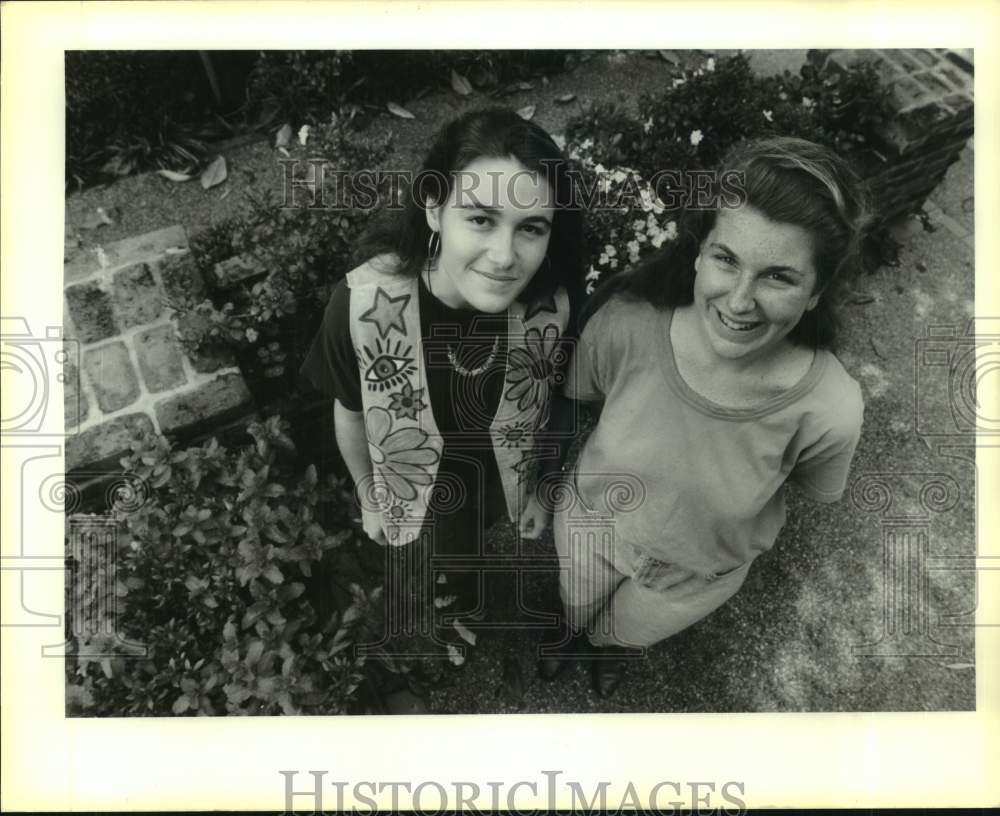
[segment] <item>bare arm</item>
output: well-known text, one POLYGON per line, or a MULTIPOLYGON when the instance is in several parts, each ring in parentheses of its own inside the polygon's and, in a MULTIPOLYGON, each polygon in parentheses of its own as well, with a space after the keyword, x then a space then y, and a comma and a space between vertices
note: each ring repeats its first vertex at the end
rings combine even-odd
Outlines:
POLYGON ((382 516, 371 500, 370 481, 373 469, 369 453, 363 413, 349 410, 336 400, 334 410, 335 436, 339 449, 358 490, 358 497, 362 512, 363 527, 367 535, 380 544, 386 543, 382 523, 382 516))

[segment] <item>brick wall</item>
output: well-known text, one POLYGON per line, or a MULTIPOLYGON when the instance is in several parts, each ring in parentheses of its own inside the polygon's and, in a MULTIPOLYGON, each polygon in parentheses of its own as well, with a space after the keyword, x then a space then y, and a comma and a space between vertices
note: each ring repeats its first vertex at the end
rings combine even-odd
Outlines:
POLYGON ((873 149, 864 170, 878 201, 878 216, 886 222, 918 210, 928 195, 940 182, 974 132, 973 51, 964 49, 886 49, 874 51, 810 51, 807 58, 817 66, 845 67, 859 60, 876 61, 882 78, 892 89, 893 118, 882 140, 873 149))
POLYGON ((66 440, 66 471, 71 472, 111 465, 126 452, 134 431, 152 431, 175 437, 197 433, 253 411, 252 399, 242 375, 231 359, 186 353, 177 340, 169 301, 205 295, 205 283, 189 249, 183 228, 170 227, 76 255, 64 265, 64 336, 79 343, 80 370, 67 371, 65 387, 65 428, 78 431, 66 440))

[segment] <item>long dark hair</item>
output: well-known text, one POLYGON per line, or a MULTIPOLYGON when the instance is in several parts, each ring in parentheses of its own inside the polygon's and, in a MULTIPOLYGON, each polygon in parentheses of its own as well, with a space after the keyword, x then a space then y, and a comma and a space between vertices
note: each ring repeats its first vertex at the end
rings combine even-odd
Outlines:
POLYGON ((479 158, 513 158, 529 170, 539 173, 553 190, 556 206, 545 260, 518 298, 523 302, 530 302, 563 286, 570 296, 571 312, 575 315, 582 298, 582 215, 573 178, 562 152, 545 130, 508 109, 491 108, 467 113, 449 122, 437 135, 411 190, 405 191, 403 210, 384 215, 363 238, 355 260, 360 263, 382 253, 394 253, 400 261, 395 271, 399 275, 418 276, 426 263, 430 232, 425 213, 429 199, 443 201, 451 194, 455 174, 479 158))
MULTIPOLYGON (((813 238, 817 288, 821 295, 815 308, 806 312, 787 337, 791 342, 815 348, 833 347, 839 325, 834 308, 836 289, 861 267, 861 243, 871 218, 861 183, 849 165, 829 149, 809 141, 790 137, 775 137, 747 142, 736 147, 721 161, 713 181, 717 202, 726 200, 721 187, 725 179, 739 179, 744 193, 738 206, 750 205, 772 221, 796 225, 808 231, 813 238)), ((619 274, 603 283, 584 306, 581 325, 604 303, 616 294, 631 300, 644 300, 661 309, 692 304, 696 261, 701 245, 716 224, 717 208, 684 210, 679 216, 677 237, 629 273, 619 274)))

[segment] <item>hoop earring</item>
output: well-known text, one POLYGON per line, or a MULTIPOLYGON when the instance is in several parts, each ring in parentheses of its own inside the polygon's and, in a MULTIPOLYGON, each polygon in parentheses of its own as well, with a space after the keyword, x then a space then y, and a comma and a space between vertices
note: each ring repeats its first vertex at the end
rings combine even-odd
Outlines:
POLYGON ((440 237, 438 232, 432 230, 429 236, 426 254, 426 267, 429 272, 433 260, 436 260, 440 250, 440 237))

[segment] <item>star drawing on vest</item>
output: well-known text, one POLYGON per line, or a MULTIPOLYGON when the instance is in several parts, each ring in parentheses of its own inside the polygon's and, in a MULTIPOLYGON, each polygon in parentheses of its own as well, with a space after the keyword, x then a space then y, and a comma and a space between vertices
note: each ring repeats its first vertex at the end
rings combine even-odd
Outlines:
POLYGON ((535 316, 541 313, 546 312, 554 314, 558 313, 554 292, 551 292, 532 302, 527 308, 524 319, 526 321, 530 320, 535 316))
POLYGON ((404 315, 404 311, 410 301, 410 295, 406 294, 393 298, 380 287, 376 291, 373 306, 360 316, 361 321, 375 324, 382 339, 387 338, 391 330, 395 329, 405 336, 407 332, 404 315))
POLYGON ((403 347, 403 341, 398 340, 393 344, 376 339, 374 351, 366 346, 356 352, 365 369, 364 380, 369 391, 381 392, 407 382, 409 375, 417 371, 411 344, 403 347))

